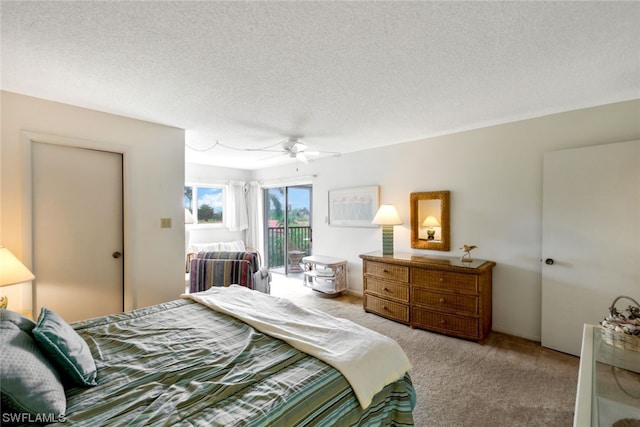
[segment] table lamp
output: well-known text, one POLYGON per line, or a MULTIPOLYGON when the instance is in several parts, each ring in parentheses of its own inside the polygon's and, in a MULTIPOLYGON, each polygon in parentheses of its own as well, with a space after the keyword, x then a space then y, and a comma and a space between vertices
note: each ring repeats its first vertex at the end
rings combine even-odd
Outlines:
POLYGON ((428 240, 434 240, 435 235, 435 231, 434 227, 439 227, 440 225, 439 221, 433 216, 432 217, 431 215, 426 218, 422 224, 422 226, 427 227, 427 230, 428 240))
POLYGON ((372 222, 374 224, 383 226, 383 255, 393 255, 393 226, 403 224, 394 206, 392 205, 381 205, 372 222))
MULTIPOLYGON (((12 285, 32 280, 35 278, 31 271, 22 264, 7 248, 0 246, 0 287, 12 285)), ((8 297, 0 297, 0 308, 7 308, 8 302, 8 297)))

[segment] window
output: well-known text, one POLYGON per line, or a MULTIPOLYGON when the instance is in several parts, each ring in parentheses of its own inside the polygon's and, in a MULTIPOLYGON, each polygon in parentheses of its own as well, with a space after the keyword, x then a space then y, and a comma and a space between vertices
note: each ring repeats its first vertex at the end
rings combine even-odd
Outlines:
POLYGON ((224 214, 223 210, 225 193, 224 187, 220 186, 190 185, 184 187, 184 207, 191 212, 195 219, 197 224, 203 224, 224 225, 224 214))

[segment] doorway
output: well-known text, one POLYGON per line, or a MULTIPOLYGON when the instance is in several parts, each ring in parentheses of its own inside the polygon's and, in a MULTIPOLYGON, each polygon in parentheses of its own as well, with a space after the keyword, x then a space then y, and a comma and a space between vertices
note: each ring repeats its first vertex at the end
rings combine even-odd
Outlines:
POLYGON ((123 154, 86 148, 31 141, 33 262, 35 278, 34 308, 36 317, 43 306, 49 308, 69 322, 120 312, 124 310, 123 211, 123 154))
POLYGON ((544 347, 575 355, 580 355, 583 324, 596 324, 603 319, 616 296, 637 294, 640 271, 637 266, 640 255, 640 140, 550 152, 545 154, 543 191, 542 288, 541 340, 544 347))
POLYGON ((264 190, 265 246, 266 246, 265 257, 266 264, 272 272, 288 275, 302 273, 303 269, 301 263, 303 257, 312 253, 312 185, 299 185, 269 188, 264 190))

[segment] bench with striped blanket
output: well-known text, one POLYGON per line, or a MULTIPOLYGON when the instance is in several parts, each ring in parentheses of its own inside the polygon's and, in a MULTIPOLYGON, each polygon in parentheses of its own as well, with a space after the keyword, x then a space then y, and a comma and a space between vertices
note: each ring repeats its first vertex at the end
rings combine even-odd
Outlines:
POLYGON ((215 286, 223 286, 227 287, 232 284, 237 284, 241 286, 267 293, 269 293, 269 273, 264 269, 260 269, 258 253, 253 251, 235 252, 216 251, 214 252, 199 252, 190 264, 190 293, 203 291, 215 286))

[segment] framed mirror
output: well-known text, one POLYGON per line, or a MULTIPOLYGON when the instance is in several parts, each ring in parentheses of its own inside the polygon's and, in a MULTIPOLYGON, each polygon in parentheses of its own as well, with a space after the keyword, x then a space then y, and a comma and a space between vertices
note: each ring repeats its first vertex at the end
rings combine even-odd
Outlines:
POLYGON ((418 249, 425 249, 445 251, 450 251, 450 228, 449 205, 449 191, 436 191, 434 192, 423 192, 411 193, 410 198, 411 240, 411 247, 418 249))

